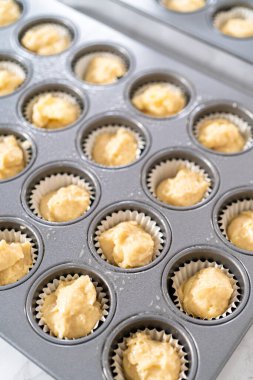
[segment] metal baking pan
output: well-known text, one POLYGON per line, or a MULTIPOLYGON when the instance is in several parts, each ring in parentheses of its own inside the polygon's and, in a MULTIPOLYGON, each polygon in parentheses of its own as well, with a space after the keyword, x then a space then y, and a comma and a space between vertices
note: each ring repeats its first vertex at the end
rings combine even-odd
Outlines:
POLYGON ((207 0, 205 7, 197 11, 183 14, 169 10, 163 6, 160 0, 146 0, 142 1, 126 0, 112 0, 114 1, 131 7, 138 11, 158 20, 183 32, 236 56, 248 62, 253 63, 253 38, 237 39, 224 35, 215 28, 213 24, 213 19, 217 12, 224 10, 228 10, 235 6, 245 6, 252 9, 252 2, 249 0, 207 0))
POLYGON ((27 169, 14 178, 0 183, 0 230, 7 229, 23 230, 34 242, 38 255, 36 265, 20 282, 0 288, 0 335, 55 378, 63 380, 82 378, 93 380, 114 378, 111 359, 116 344, 129 332, 145 327, 163 329, 179 340, 186 351, 188 362, 187 379, 210 380, 215 378, 251 324, 253 299, 250 291, 253 272, 252 255, 236 249, 225 240, 218 227, 219 209, 232 200, 241 197, 253 197, 251 160, 253 155, 251 147, 239 154, 225 156, 205 150, 196 143, 192 130, 193 119, 204 109, 231 111, 243 117, 253 126, 252 97, 187 65, 159 53, 90 18, 52 0, 22 1, 24 12, 22 18, 15 24, 0 30, 1 56, 19 60, 27 72, 27 79, 16 93, 0 98, 1 132, 6 135, 6 130, 31 141, 32 158, 27 169), (43 331, 37 322, 35 310, 35 298, 46 283, 54 278, 69 273, 88 274, 100 284, 107 296, 109 308, 107 317, 91 335, 74 341, 60 340, 43 331), (169 280, 172 272, 184 262, 192 259, 207 259, 221 263, 235 275, 240 287, 240 295, 236 309, 229 315, 217 320, 204 321, 187 316, 175 306, 170 290, 169 280), (101 219, 112 212, 127 209, 143 212, 159 225, 164 238, 161 255, 148 266, 137 270, 121 270, 107 263, 98 255, 94 245, 94 230, 101 219), (172 157, 192 160, 205 169, 212 181, 211 195, 196 207, 180 210, 163 206, 151 196, 146 185, 147 172, 156 162, 172 157), (56 173, 67 173, 80 176, 92 184, 95 196, 89 212, 74 222, 57 225, 47 222, 34 215, 29 206, 29 195, 32 188, 41 178, 56 173), (107 169, 96 165, 84 156, 81 147, 87 132, 107 122, 123 122, 143 135, 146 144, 138 161, 131 165, 117 169, 107 169), (67 129, 49 132, 35 128, 24 118, 24 107, 29 98, 39 92, 53 89, 66 91, 76 97, 81 107, 81 118, 67 129), (129 99, 132 92, 140 83, 168 79, 184 87, 188 100, 187 107, 178 116, 159 120, 145 116, 133 108, 129 99), (94 46, 109 46, 125 57, 129 67, 127 75, 114 84, 102 87, 89 85, 79 80, 73 75, 72 66, 80 50, 94 46), (68 50, 56 56, 40 57, 30 53, 20 46, 20 35, 28 23, 52 19, 69 27, 73 37, 72 45, 68 50))

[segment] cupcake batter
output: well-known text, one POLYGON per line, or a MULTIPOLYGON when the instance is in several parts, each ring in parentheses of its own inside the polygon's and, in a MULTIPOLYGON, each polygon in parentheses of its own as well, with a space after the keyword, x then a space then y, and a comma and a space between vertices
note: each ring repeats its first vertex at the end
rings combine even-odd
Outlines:
POLYGON ((88 275, 83 275, 78 278, 70 281, 61 280, 56 290, 50 294, 45 296, 44 302, 41 310, 42 314, 42 318, 44 322, 55 336, 61 339, 65 338, 70 339, 75 339, 83 337, 89 334, 94 328, 102 317, 102 310, 100 302, 97 299, 97 293, 95 288, 88 275))
POLYGON ((0 240, 0 286, 8 285, 17 281, 24 277, 29 271, 32 265, 32 258, 31 245, 28 241, 24 243, 9 243, 4 240, 0 240))
POLYGON ((206 180, 201 173, 195 172, 185 167, 181 167, 174 178, 169 178, 165 179, 159 183, 156 189, 156 195, 159 200, 165 203, 176 206, 180 207, 184 207, 191 206, 196 204, 202 200, 209 186, 208 182, 206 180))
POLYGON ((66 97, 59 95, 49 93, 40 95, 37 100, 34 104, 32 108, 32 113, 31 120, 34 125, 39 128, 52 129, 58 129, 63 128, 72 124, 79 118, 80 114, 80 109, 77 103, 73 100, 66 97))
POLYGON ((0 96, 2 96, 10 94, 14 92, 24 81, 24 76, 21 76, 17 73, 13 71, 9 70, 5 68, 0 68, 0 96))
POLYGON ((69 47, 71 43, 71 37, 69 31, 65 27, 55 24, 45 23, 32 27, 28 30, 25 33, 21 40, 22 45, 28 50, 37 54, 45 56, 57 54, 61 53, 69 47))
POLYGON ((181 363, 179 355, 169 342, 154 340, 144 332, 138 332, 131 337, 127 339, 127 349, 123 353, 123 369, 127 380, 178 380, 179 378, 181 367, 181 363))
POLYGON ((6 179, 14 176, 21 172, 25 167, 26 163, 25 161, 25 157, 24 153, 17 140, 12 134, 8 136, 0 136, 0 180, 6 179))
POLYGON ((3 27, 9 25, 13 23, 19 19, 21 14, 20 9, 16 1, 12 0, 0 0, 0 27, 3 27))
POLYGON ((131 268, 140 267, 148 264, 152 261, 154 254, 154 241, 150 234, 145 231, 136 221, 128 221, 126 222, 122 222, 111 228, 101 233, 99 237, 99 243, 104 255, 111 264, 116 265, 122 268, 131 268))
POLYGON ((227 230, 227 235, 229 240, 236 246, 242 249, 253 251, 253 211, 244 211, 238 214, 235 218, 231 219, 233 220, 229 223, 227 230))
POLYGON ((225 153, 234 153, 242 151, 245 145, 245 140, 238 128, 235 124, 228 120, 223 118, 218 118, 214 119, 205 120, 200 123, 199 130, 199 134, 198 138, 200 143, 204 146, 215 151, 225 153))
POLYGON ((229 19, 221 26, 220 30, 223 34, 236 38, 245 38, 252 37, 253 35, 253 20, 251 19, 247 19, 238 17, 234 17, 229 19))
POLYGON ((184 13, 197 11, 198 10, 204 7, 206 3, 205 0, 163 0, 163 5, 170 10, 177 11, 175 12, 180 12, 184 13))
POLYGON ((193 316, 205 319, 210 319, 215 318, 223 314, 228 309, 233 291, 232 281, 220 268, 209 267, 200 270, 181 285, 177 292, 180 301, 184 311, 193 316))
POLYGON ((148 115, 155 117, 167 117, 175 115, 181 111, 186 105, 186 98, 181 89, 180 88, 172 87, 167 83, 157 83, 155 84, 150 84, 143 87, 136 91, 132 98, 132 102, 135 107, 142 112, 148 115))
POLYGON ((108 53, 96 56, 92 58, 88 65, 83 78, 86 81, 93 84, 104 85, 109 84, 115 82, 126 74, 127 69, 123 59, 116 55, 108 53))
POLYGON ((85 213, 89 207, 90 203, 90 195, 88 191, 84 188, 76 185, 68 185, 70 186, 62 187, 55 191, 50 192, 41 198, 39 207, 41 216, 46 220, 53 222, 66 222, 75 219, 79 217, 85 213))
POLYGON ((135 137, 133 133, 123 128, 119 128, 116 132, 102 132, 98 134, 95 140, 92 151, 92 159, 99 164, 110 167, 126 165, 131 163, 136 160, 137 156, 137 142, 135 137))

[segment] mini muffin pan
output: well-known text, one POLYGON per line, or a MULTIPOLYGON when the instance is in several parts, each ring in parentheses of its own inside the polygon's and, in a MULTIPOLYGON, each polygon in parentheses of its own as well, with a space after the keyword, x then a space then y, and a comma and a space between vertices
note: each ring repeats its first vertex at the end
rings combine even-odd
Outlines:
MULTIPOLYGON (((7 28, 0 29, 0 57, 12 57, 26 67, 27 81, 11 95, 0 98, 1 135, 14 134, 21 141, 30 141, 30 160, 25 170, 14 177, 0 182, 0 230, 13 230, 27 235, 36 248, 36 261, 26 277, 13 284, 0 287, 0 335, 55 378, 60 380, 81 379, 115 379, 115 353, 123 340, 137 331, 146 329, 171 336, 182 348, 186 362, 183 378, 202 380, 214 379, 251 324, 253 301, 250 289, 253 276, 253 253, 235 248, 227 239, 222 228, 221 217, 228 206, 240 201, 253 199, 253 179, 251 165, 253 154, 251 143, 239 154, 223 155, 203 148, 195 138, 194 128, 199 119, 211 113, 232 113, 248 124, 247 135, 250 141, 253 124, 252 96, 213 78, 182 63, 159 53, 90 18, 52 0, 30 0, 23 3, 25 12, 20 20, 7 28), (40 322, 38 309, 38 298, 46 286, 62 276, 68 278, 86 273, 97 286, 98 297, 106 297, 106 314, 91 334, 76 340, 59 339, 49 334, 40 322), (185 265, 199 260, 223 267, 235 279, 238 289, 235 300, 227 313, 214 320, 201 320, 186 314, 178 307, 172 284, 173 274, 185 265), (97 246, 96 234, 102 222, 122 213, 134 218, 142 214, 159 229, 159 248, 152 262, 143 267, 130 270, 119 268, 107 262, 97 246), (184 208, 170 207, 157 200, 150 190, 149 181, 152 170, 167 160, 183 160, 202 170, 210 181, 209 191, 201 202, 193 207, 184 208), (47 180, 52 187, 54 178, 84 181, 91 189, 92 195, 90 206, 86 214, 68 223, 47 222, 37 214, 33 194, 47 180), (85 142, 91 133, 105 127, 122 125, 136 133, 142 141, 142 148, 136 161, 128 165, 115 168, 98 165, 85 153, 85 142), (38 94, 52 91, 64 93, 74 98, 80 106, 80 118, 68 128, 49 131, 33 126, 29 118, 29 104, 38 94), (131 102, 132 93, 143 84, 165 81, 180 87, 187 97, 187 107, 177 115, 167 118, 153 118, 143 114, 134 108, 131 102), (27 51, 20 44, 20 36, 27 26, 48 19, 56 21, 70 29, 73 37, 71 47, 58 55, 41 57, 27 51), (74 68, 80 57, 96 51, 115 52, 126 59, 128 72, 113 85, 95 86, 77 78, 74 68)), ((205 10, 195 14, 175 17, 205 17, 205 10)), ((237 42, 245 47, 246 42, 237 42)))
POLYGON ((251 9, 253 12, 253 5, 251 0, 206 0, 206 6, 194 12, 184 13, 169 10, 162 4, 162 0, 145 0, 141 1, 129 0, 112 0, 116 2, 120 2, 137 10, 165 24, 167 24, 198 39, 202 40, 212 45, 220 48, 248 62, 253 63, 253 37, 243 38, 235 38, 225 35, 216 28, 213 23, 214 18, 220 11, 227 11, 234 7, 245 7, 251 9))

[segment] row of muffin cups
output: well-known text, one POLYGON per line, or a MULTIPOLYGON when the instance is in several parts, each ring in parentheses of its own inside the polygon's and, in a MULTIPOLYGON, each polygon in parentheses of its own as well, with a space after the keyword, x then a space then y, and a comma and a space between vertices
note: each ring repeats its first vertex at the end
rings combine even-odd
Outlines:
MULTIPOLYGON (((37 333, 48 341, 63 345, 70 345, 87 342, 97 336, 108 327, 116 310, 117 298, 114 288, 108 279, 98 270, 94 271, 91 267, 77 263, 63 263, 48 269, 36 279, 29 291, 26 303, 26 311, 29 322, 37 333), (103 312, 99 321, 93 329, 87 336, 76 339, 60 339, 54 336, 44 321, 41 311, 45 297, 56 290, 60 281, 72 281, 83 275, 88 275, 96 289, 98 302, 100 302, 103 312)), ((162 280, 162 291, 168 306, 180 317, 194 323, 205 325, 214 325, 226 322, 239 314, 245 306, 249 297, 250 288, 248 275, 243 265, 232 255, 220 248, 206 245, 190 247, 174 255, 166 265, 161 276, 162 280), (227 311, 213 320, 200 319, 187 314, 181 306, 177 296, 177 289, 188 279, 201 269, 210 267, 219 269, 229 277, 233 286, 233 292, 227 311)), ((122 366, 122 354, 126 347, 127 338, 137 331, 143 331, 154 340, 169 342, 179 355, 181 360, 181 371, 180 378, 188 378, 196 367, 197 357, 194 345, 189 334, 178 324, 173 323, 166 315, 145 314, 130 318, 121 323, 114 332, 110 334, 104 349, 103 360, 104 370, 108 378, 120 379, 124 378, 122 366)), ((4 238, 18 241, 26 239, 33 242, 34 251, 40 261, 42 245, 38 232, 19 219, 11 218, 4 218, 1 222, 1 234, 4 238), (35 244, 35 235, 38 240, 35 244), (9 227, 7 230, 2 227, 9 227)))
MULTIPOLYGON (((144 126, 140 122, 128 117, 123 112, 107 112, 91 118, 83 125, 79 128, 76 139, 76 146, 81 158, 96 166, 106 169, 119 169, 135 163, 142 159, 148 151, 151 145, 151 139, 150 134, 144 126), (114 135, 120 130, 123 130, 132 135, 137 145, 135 159, 123 165, 105 165, 93 158, 93 150, 98 137, 106 133, 114 135)), ((188 119, 188 131, 190 136, 196 145, 206 151, 225 156, 239 155, 252 148, 253 139, 252 136, 252 118, 251 113, 234 103, 226 102, 215 102, 211 101, 197 106, 188 119), (234 153, 225 153, 214 151, 203 146, 198 140, 198 126, 205 120, 209 120, 213 118, 222 118, 222 117, 235 123, 240 131, 245 140, 245 145, 243 151, 234 153)), ((24 154, 25 168, 18 175, 30 168, 36 158, 36 144, 27 132, 26 133, 20 132, 21 128, 16 128, 17 126, 5 124, 0 127, 0 142, 5 136, 13 135, 17 141, 24 154)), ((164 165, 160 168, 161 176, 166 173, 168 177, 173 177, 177 171, 175 166, 163 164, 164 165)), ((153 173, 148 180, 148 186, 150 191, 154 194, 154 184, 151 179, 155 177, 153 173)), ((25 110, 26 119, 29 119, 29 106, 25 110)), ((3 178, 0 183, 6 180, 15 179, 16 176, 3 178)), ((157 168, 153 168, 156 173, 159 176, 157 168)), ((171 158, 178 159, 171 154, 171 158)))

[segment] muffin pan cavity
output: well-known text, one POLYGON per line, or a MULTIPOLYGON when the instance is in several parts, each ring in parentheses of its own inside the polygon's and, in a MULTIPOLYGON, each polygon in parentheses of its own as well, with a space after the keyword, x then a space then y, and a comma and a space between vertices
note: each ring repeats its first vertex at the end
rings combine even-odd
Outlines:
POLYGON ((119 324, 109 337, 104 347, 103 351, 102 362, 104 374, 107 380, 111 380, 116 379, 123 380, 124 378, 122 367, 122 353, 126 347, 125 346, 125 340, 137 332, 145 332, 154 339, 158 341, 164 341, 165 337, 177 351, 179 353, 181 360, 181 366, 180 379, 193 379, 197 368, 197 354, 195 346, 191 338, 184 328, 180 325, 164 316, 156 314, 144 314, 133 316, 119 324))
POLYGON ((23 243, 28 242, 31 244, 32 264, 30 268, 28 273, 17 281, 0 287, 0 291, 10 289, 19 285, 23 283, 35 273, 39 266, 42 260, 43 256, 43 242, 40 233, 33 227, 28 224, 24 221, 18 218, 9 217, 1 216, 0 223, 0 241, 4 240, 8 243, 23 243))
POLYGON ((197 324, 206 325, 214 325, 223 323, 235 317, 242 311, 246 304, 248 299, 250 290, 248 276, 242 264, 231 254, 224 250, 211 246, 193 246, 185 249, 173 257, 167 265, 162 276, 162 285, 165 298, 176 314, 182 318, 197 324), (211 268, 220 268, 230 279, 232 284, 233 290, 227 310, 223 314, 211 319, 202 319, 186 313, 183 308, 179 300, 177 291, 183 283, 200 270, 204 268, 211 268))
POLYGON ((86 342, 98 336, 108 325, 113 316, 116 303, 116 298, 111 286, 103 276, 87 266, 71 263, 67 264, 61 264, 49 269, 35 281, 28 294, 26 302, 26 311, 28 319, 31 325, 38 334, 52 343, 56 343, 62 345, 73 345, 86 342), (46 325, 41 314, 41 306, 46 295, 50 294, 57 289, 60 281, 71 281, 83 275, 84 276, 88 275, 96 289, 97 295, 97 299, 100 303, 103 311, 101 319, 95 328, 85 337, 74 339, 61 339, 54 336, 46 325))
POLYGON ((88 160, 95 165, 97 165, 108 169, 112 169, 123 168, 130 165, 134 164, 146 154, 150 146, 150 137, 147 131, 141 123, 134 119, 130 118, 126 115, 109 112, 104 114, 99 115, 95 118, 93 118, 84 123, 79 132, 77 139, 77 147, 82 157, 88 160), (113 134, 119 130, 119 129, 123 129, 133 134, 137 143, 136 159, 132 162, 130 164, 118 166, 107 166, 96 163, 92 156, 92 153, 96 140, 100 133, 104 133, 108 132, 113 134))

